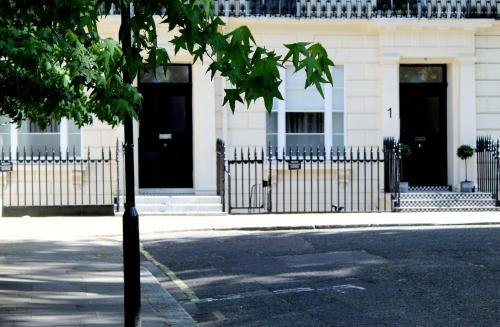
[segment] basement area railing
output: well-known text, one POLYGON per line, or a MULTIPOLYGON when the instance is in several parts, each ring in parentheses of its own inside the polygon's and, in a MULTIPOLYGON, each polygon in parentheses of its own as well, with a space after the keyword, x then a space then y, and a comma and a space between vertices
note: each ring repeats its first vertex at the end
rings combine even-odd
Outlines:
POLYGON ((36 216, 51 215, 98 215, 107 214, 112 215, 119 206, 120 192, 120 150, 117 142, 116 148, 106 147, 90 148, 80 154, 74 149, 64 151, 48 149, 44 151, 36 151, 24 149, 17 149, 13 152, 8 149, 2 149, 0 155, 0 193, 3 216, 32 215, 36 216))
POLYGON ((500 182, 500 140, 495 140, 489 136, 478 136, 476 143, 477 171, 477 177, 478 183, 477 188, 479 192, 484 192, 491 193, 493 198, 496 202, 496 206, 500 206, 499 190, 500 182))
POLYGON ((222 196, 222 202, 229 213, 285 213, 348 212, 375 212, 396 210, 399 205, 399 145, 393 140, 387 139, 382 150, 378 147, 358 147, 323 149, 290 149, 280 152, 272 148, 267 151, 247 148, 232 149, 226 153, 222 141, 217 141, 218 157, 218 194, 222 196))

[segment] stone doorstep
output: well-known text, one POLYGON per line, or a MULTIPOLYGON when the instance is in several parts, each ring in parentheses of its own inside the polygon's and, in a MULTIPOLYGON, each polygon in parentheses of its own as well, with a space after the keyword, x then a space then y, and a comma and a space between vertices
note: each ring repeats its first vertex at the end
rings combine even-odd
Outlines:
POLYGON ((495 206, 495 201, 492 199, 480 199, 482 200, 475 199, 471 200, 465 199, 457 199, 459 200, 451 199, 401 199, 400 203, 400 207, 455 207, 490 207, 495 206))
POLYGON ((149 215, 170 214, 184 215, 187 214, 199 215, 216 214, 222 214, 222 209, 221 198, 218 196, 202 196, 170 195, 138 195, 136 198, 136 209, 143 214, 149 215))
POLYGON ((221 200, 219 196, 202 196, 192 195, 188 196, 184 195, 175 196, 171 195, 136 195, 136 203, 146 204, 150 203, 155 204, 159 203, 164 204, 220 204, 221 200))
POLYGON ((398 211, 401 212, 444 212, 448 211, 452 212, 454 211, 458 212, 465 211, 469 212, 490 211, 500 211, 500 207, 490 206, 478 207, 472 206, 474 207, 468 206, 470 207, 400 207, 398 211))

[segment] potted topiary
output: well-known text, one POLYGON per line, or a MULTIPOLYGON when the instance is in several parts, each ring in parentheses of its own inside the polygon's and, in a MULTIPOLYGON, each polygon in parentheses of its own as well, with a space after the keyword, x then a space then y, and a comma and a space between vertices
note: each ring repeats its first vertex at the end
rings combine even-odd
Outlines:
POLYGON ((461 181, 460 184, 460 191, 463 192, 472 192, 474 188, 473 182, 472 181, 468 181, 467 176, 467 159, 473 156, 474 152, 474 149, 468 145, 461 145, 457 150, 457 156, 461 159, 465 161, 465 181, 461 181))
MULTIPOLYGON (((411 155, 411 150, 409 146, 403 143, 400 143, 401 162, 400 171, 402 177, 403 175, 403 168, 402 162, 404 158, 406 158, 411 155)), ((400 181, 400 192, 403 193, 407 193, 409 190, 409 184, 408 182, 400 181)))

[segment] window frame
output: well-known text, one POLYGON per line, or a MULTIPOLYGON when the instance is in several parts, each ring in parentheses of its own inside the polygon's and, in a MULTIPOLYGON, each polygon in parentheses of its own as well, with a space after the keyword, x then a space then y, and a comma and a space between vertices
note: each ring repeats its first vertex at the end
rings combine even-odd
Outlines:
MULTIPOLYGON (((22 134, 28 135, 47 134, 53 134, 51 135, 59 134, 59 149, 62 156, 55 156, 54 158, 60 158, 64 160, 68 159, 66 155, 66 149, 68 149, 69 158, 73 158, 73 150, 68 148, 70 135, 69 126, 69 120, 66 118, 62 118, 59 127, 59 132, 47 132, 49 133, 41 132, 23 132, 22 134)), ((19 154, 19 158, 23 158, 23 149, 19 148, 19 138, 20 130, 15 123, 10 123, 10 154, 7 150, 4 154, 8 154, 11 161, 15 161, 19 154)), ((79 130, 80 145, 75 154, 76 158, 82 158, 83 154, 83 135, 81 127, 79 130)), ((47 158, 53 158, 52 151, 47 152, 47 158)), ((26 156, 30 155, 29 149, 25 149, 27 150, 26 156)), ((35 156, 33 152, 33 158, 38 158, 38 154, 35 156)), ((45 152, 40 156, 45 157, 45 152)))
MULTIPOLYGON (((329 84, 322 84, 322 88, 324 96, 323 101, 323 110, 287 110, 287 96, 286 77, 287 71, 293 66, 279 67, 280 77, 282 81, 279 88, 284 100, 275 100, 271 113, 265 113, 269 115, 277 113, 276 132, 269 133, 267 127, 268 117, 266 121, 266 143, 269 136, 276 136, 277 142, 278 158, 282 160, 282 154, 285 150, 285 157, 288 150, 286 140, 287 135, 318 135, 322 134, 324 138, 324 145, 326 153, 326 158, 330 157, 330 149, 333 149, 333 140, 334 136, 342 136, 343 140, 343 146, 338 149, 344 149, 346 142, 346 114, 345 105, 346 101, 345 84, 346 80, 345 71, 345 65, 337 65, 342 67, 342 87, 329 84), (314 112, 323 113, 323 133, 286 133, 286 114, 289 112, 314 112), (333 131, 333 118, 335 113, 342 113, 342 125, 343 129, 341 133, 333 131), (333 108, 333 96, 334 90, 342 90, 342 108, 333 108)), ((333 68, 330 72, 334 73, 333 68)), ((266 148, 270 145, 266 144, 266 148)), ((276 151, 273 148, 273 153, 276 151)))

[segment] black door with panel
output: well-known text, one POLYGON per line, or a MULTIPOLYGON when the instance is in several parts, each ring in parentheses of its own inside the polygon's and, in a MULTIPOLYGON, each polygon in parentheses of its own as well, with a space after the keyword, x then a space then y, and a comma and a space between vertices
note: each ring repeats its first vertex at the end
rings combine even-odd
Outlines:
MULTIPOLYGON (((403 158, 402 169, 402 181, 407 181, 412 186, 447 186, 447 132, 446 101, 447 87, 445 66, 423 66, 420 68, 432 68, 434 72, 440 70, 440 78, 416 80, 400 84, 400 114, 401 132, 400 141, 410 147, 411 153, 407 158, 403 158)), ((419 77, 426 76, 426 69, 418 70, 418 66, 416 66, 419 77)))
POLYGON ((191 83, 187 83, 174 83, 157 81, 145 83, 139 83, 139 89, 143 97, 143 102, 139 124, 139 188, 193 188, 192 136, 191 83))

